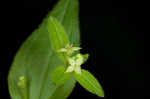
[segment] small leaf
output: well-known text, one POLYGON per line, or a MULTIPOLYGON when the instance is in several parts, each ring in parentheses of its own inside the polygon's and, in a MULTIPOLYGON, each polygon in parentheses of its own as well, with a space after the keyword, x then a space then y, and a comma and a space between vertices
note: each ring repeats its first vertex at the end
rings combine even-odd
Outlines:
MULTIPOLYGON (((66 32, 65 31, 64 27, 57 21, 54 17, 50 16, 48 22, 48 29, 49 35, 53 50, 56 52, 58 52, 60 49, 65 48, 66 45, 69 44, 69 40, 66 32)), ((57 53, 59 58, 63 61, 64 61, 64 56, 63 58, 62 54, 58 53, 60 54, 57 53)))
POLYGON ((104 93, 102 88, 98 81, 96 79, 91 73, 87 71, 82 69, 82 73, 80 74, 74 73, 74 76, 75 78, 80 84, 82 86, 88 91, 101 97, 104 97, 104 93))
POLYGON ((60 67, 56 67, 56 69, 52 72, 51 77, 52 82, 55 84, 57 85, 55 86, 58 86, 62 85, 66 82, 67 82, 70 77, 70 73, 66 73, 65 70, 66 72, 66 68, 63 66, 58 66, 60 67))
POLYGON ((83 56, 83 63, 84 63, 88 60, 89 56, 89 54, 85 54, 81 56, 83 56))

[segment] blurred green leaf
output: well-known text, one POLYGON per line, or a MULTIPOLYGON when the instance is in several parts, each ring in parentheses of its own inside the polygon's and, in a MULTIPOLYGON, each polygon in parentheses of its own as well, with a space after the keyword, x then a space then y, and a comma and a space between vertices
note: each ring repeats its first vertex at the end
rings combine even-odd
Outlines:
POLYGON ((101 97, 104 97, 104 93, 102 88, 98 81, 96 79, 91 73, 87 71, 82 69, 82 73, 80 74, 74 73, 74 76, 75 78, 80 84, 82 86, 88 91, 101 97))
POLYGON ((65 48, 66 45, 70 43, 69 42, 68 36, 65 31, 62 25, 54 18, 50 16, 48 22, 48 29, 49 35, 51 42, 52 47, 53 49, 56 53, 57 54, 59 55, 58 56, 64 63, 65 61, 65 59, 63 58, 65 58, 62 53, 58 53, 58 51, 59 50, 62 48, 65 48))
POLYGON ((51 78, 51 73, 57 66, 64 65, 57 57, 57 56, 52 49, 48 31, 47 29, 49 16, 53 16, 54 17, 58 20, 60 24, 62 24, 66 31, 70 41, 70 43, 76 45, 74 46, 79 46, 79 36, 78 15, 78 0, 60 0, 53 10, 48 15, 43 21, 39 28, 34 31, 22 45, 18 52, 17 53, 14 59, 9 72, 8 79, 9 91, 12 99, 23 99, 21 91, 17 84, 20 76, 25 76, 27 79, 27 84, 28 96, 26 96, 30 99, 60 99, 59 97, 61 97, 61 99, 64 99, 70 94, 75 84, 75 80, 71 78, 71 79, 66 82, 63 86, 59 87, 56 86, 52 83, 51 78))
POLYGON ((66 69, 64 66, 58 66, 60 67, 55 67, 57 68, 53 70, 51 75, 51 79, 54 84, 56 84, 56 86, 58 86, 63 85, 68 79, 69 81, 70 75, 70 73, 65 73, 66 69))
POLYGON ((88 60, 89 56, 89 54, 84 54, 82 55, 83 57, 83 63, 84 63, 88 60))

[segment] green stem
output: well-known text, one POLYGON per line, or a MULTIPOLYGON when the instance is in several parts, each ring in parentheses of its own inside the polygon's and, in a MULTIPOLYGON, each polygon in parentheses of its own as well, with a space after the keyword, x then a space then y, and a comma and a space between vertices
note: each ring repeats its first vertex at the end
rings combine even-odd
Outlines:
POLYGON ((66 66, 68 66, 67 57, 65 54, 66 53, 63 53, 64 59, 65 62, 64 62, 66 66))
POLYGON ((22 87, 22 91, 24 99, 28 99, 27 92, 27 90, 26 85, 23 89, 22 87))

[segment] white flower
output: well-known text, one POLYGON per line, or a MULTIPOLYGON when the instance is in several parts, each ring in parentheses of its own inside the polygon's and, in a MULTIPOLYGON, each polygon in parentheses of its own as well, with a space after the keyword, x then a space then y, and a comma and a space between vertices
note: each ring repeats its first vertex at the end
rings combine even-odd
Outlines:
POLYGON ((77 54, 77 55, 71 58, 68 58, 69 65, 66 71, 67 72, 73 72, 74 71, 76 73, 81 74, 81 67, 80 67, 83 63, 83 56, 81 54, 77 54))
POLYGON ((62 49, 58 50, 58 52, 62 52, 68 54, 66 55, 71 56, 75 50, 76 51, 77 51, 81 49, 80 47, 73 47, 72 43, 71 45, 68 44, 64 47, 66 48, 60 48, 62 49))

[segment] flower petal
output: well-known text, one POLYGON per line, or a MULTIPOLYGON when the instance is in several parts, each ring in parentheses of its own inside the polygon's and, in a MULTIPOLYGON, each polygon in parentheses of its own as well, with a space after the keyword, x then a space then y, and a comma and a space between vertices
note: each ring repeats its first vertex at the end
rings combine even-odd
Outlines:
POLYGON ((74 68, 75 73, 80 74, 81 74, 81 67, 79 66, 75 66, 75 70, 74 68))
POLYGON ((68 58, 68 61, 71 66, 74 66, 75 64, 75 60, 72 58, 68 58))
POLYGON ((71 72, 73 72, 74 68, 74 66, 69 66, 66 71, 66 73, 71 72))
POLYGON ((77 54, 76 59, 77 57, 76 61, 76 65, 79 66, 83 64, 83 56, 81 54, 77 54))

